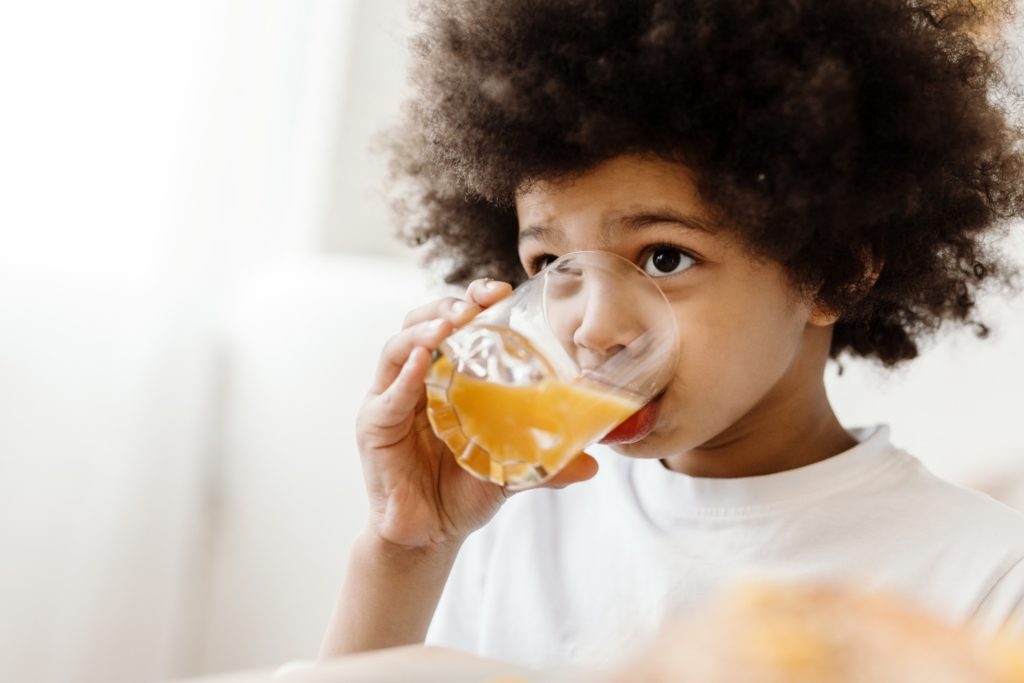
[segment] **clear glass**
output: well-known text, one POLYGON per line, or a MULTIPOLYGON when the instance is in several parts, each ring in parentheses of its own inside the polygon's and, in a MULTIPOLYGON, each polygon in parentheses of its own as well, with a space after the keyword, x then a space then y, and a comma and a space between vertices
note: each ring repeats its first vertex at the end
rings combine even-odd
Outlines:
POLYGON ((435 355, 427 380, 428 416, 435 433, 447 444, 462 467, 479 478, 516 490, 532 487, 554 476, 583 449, 601 439, 659 395, 674 372, 677 347, 677 330, 672 308, 654 279, 628 260, 609 252, 583 251, 565 254, 516 289, 509 297, 486 310, 446 340, 435 355))

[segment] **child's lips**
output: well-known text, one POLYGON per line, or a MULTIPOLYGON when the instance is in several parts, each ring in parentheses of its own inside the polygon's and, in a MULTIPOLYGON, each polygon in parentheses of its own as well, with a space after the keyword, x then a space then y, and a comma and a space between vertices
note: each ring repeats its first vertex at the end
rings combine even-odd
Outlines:
POLYGON ((600 441, 601 444, 629 444, 637 442, 649 435, 656 425, 660 409, 661 401, 664 391, 655 398, 649 402, 603 437, 600 441))

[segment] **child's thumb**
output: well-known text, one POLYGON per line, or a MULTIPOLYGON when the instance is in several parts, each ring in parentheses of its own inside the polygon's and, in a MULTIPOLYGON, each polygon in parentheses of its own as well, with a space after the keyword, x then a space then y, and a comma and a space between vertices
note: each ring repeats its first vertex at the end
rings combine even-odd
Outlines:
POLYGON ((598 472, 598 463, 593 457, 585 453, 580 453, 560 472, 547 482, 543 484, 544 487, 551 488, 563 488, 569 485, 581 482, 592 478, 598 472))

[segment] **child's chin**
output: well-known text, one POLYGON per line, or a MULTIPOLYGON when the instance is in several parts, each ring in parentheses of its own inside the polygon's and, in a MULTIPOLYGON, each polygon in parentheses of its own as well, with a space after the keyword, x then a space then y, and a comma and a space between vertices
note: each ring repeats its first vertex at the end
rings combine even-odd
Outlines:
POLYGON ((633 443, 612 443, 606 445, 616 453, 628 457, 642 459, 654 459, 663 458, 671 455, 672 451, 656 431, 633 443))

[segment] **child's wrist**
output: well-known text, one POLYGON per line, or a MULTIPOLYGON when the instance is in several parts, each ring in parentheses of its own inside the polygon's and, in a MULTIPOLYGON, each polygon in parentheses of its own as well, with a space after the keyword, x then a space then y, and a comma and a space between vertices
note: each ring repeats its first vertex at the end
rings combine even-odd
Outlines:
POLYGON ((411 566, 433 566, 450 567, 461 547, 463 539, 450 539, 439 542, 432 542, 422 545, 405 545, 393 542, 379 533, 380 532, 370 524, 359 535, 356 539, 353 552, 364 559, 381 561, 393 566, 397 564, 411 566))

